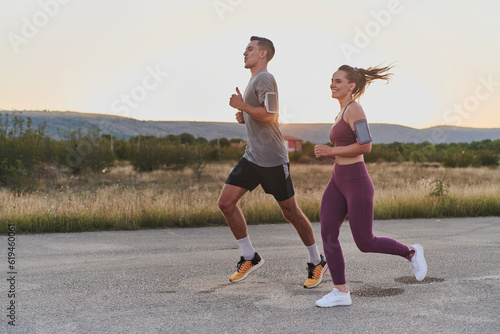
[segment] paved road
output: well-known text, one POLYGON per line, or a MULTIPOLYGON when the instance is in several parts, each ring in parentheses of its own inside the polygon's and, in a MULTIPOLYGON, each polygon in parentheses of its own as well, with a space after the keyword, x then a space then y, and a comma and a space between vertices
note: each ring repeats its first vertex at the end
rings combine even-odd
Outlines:
MULTIPOLYGON (((500 333, 500 217, 491 218, 395 221, 376 221, 374 229, 375 235, 393 237, 406 244, 418 242, 424 246, 429 268, 428 277, 421 283, 416 282, 406 261, 394 256, 362 253, 355 247, 348 226, 342 226, 341 239, 347 265, 347 280, 352 294, 353 306, 320 310, 313 302, 332 289, 330 277, 316 289, 308 290, 303 288, 307 255, 292 227, 288 225, 271 225, 249 226, 254 245, 266 261, 265 265, 243 282, 230 284, 228 280, 240 255, 227 227, 66 234, 16 235, 15 316, 15 332, 8 324, 9 288, 7 269, 7 236, 0 239, 4 266, 0 297, 2 313, 0 332, 35 333, 391 333, 500 333)), ((319 224, 314 223, 314 228, 319 238, 319 224)))

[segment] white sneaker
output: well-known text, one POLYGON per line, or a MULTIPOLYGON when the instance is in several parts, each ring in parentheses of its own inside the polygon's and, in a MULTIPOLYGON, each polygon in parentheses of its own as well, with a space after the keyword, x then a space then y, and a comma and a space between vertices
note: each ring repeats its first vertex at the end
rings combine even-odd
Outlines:
POLYGON ((409 261, 411 265, 417 281, 422 281, 425 277, 427 273, 427 266, 426 261, 424 257, 424 252, 423 247, 419 244, 411 245, 411 247, 413 247, 415 251, 414 255, 409 261))
POLYGON ((314 303, 319 307, 324 307, 343 306, 347 306, 352 304, 352 303, 349 290, 347 293, 340 292, 338 289, 334 288, 331 292, 327 294, 322 298, 314 303))

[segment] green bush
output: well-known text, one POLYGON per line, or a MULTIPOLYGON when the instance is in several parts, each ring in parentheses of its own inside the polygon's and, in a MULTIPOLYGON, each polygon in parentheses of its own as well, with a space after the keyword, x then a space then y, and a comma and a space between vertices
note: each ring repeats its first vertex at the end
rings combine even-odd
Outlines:
POLYGON ((58 161, 60 165, 64 165, 70 167, 73 173, 85 172, 89 171, 94 172, 99 172, 106 168, 112 167, 114 164, 115 157, 111 149, 111 141, 109 136, 100 136, 100 130, 96 126, 92 126, 84 136, 81 129, 74 131, 67 135, 67 139, 63 141, 65 153, 59 152, 59 156, 58 161))
POLYGON ((32 120, 29 118, 25 119, 18 114, 14 114, 12 118, 8 114, 4 115, 0 114, 0 185, 19 193, 35 190, 37 182, 33 178, 34 173, 42 161, 49 156, 52 150, 51 139, 45 136, 45 125, 40 126, 34 130, 32 126, 32 120))

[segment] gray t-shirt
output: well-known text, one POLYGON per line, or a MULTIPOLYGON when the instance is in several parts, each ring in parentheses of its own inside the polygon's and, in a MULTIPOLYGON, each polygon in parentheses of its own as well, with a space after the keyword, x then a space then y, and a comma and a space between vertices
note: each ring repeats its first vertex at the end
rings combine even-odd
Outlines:
MULTIPOLYGON (((288 163, 288 154, 282 134, 279 128, 278 119, 273 124, 255 120, 245 112, 243 113, 248 136, 248 143, 244 157, 249 161, 263 167, 272 167, 282 165, 288 163)), ((251 78, 245 91, 243 99, 247 103, 255 107, 259 107, 264 106, 265 96, 265 92, 273 92, 278 93, 276 81, 272 75, 266 69, 264 69, 251 78)))

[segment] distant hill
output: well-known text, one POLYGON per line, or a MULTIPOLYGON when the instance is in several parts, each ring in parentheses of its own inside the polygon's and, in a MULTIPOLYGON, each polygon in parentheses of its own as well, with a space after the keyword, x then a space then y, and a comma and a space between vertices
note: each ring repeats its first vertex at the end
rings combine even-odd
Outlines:
MULTIPOLYGON (((235 123, 213 122, 175 121, 146 121, 111 115, 71 112, 22 111, 19 115, 32 118, 34 127, 45 122, 47 126, 45 131, 51 138, 59 139, 65 135, 80 128, 86 129, 94 125, 101 129, 103 133, 107 134, 111 133, 118 138, 123 138, 127 139, 132 136, 143 135, 165 136, 171 134, 190 133, 196 137, 200 136, 210 140, 218 137, 247 139, 245 126, 235 123)), ((487 139, 493 140, 500 139, 500 128, 473 128, 449 126, 439 126, 422 129, 418 129, 400 125, 380 123, 371 123, 370 128, 374 143, 391 143, 395 142, 410 143, 419 143, 427 141, 434 143, 453 143, 479 141, 487 139)), ((281 124, 283 134, 299 138, 314 143, 325 143, 329 141, 329 132, 332 124, 319 123, 315 124, 281 124)), ((2 114, 13 114, 8 111, 1 111, 2 114)))
MULTIPOLYGON (((479 141, 487 139, 493 140, 500 139, 500 128, 475 128, 448 126, 438 126, 422 129, 418 129, 401 125, 381 123, 370 123, 369 127, 374 143, 391 143, 395 142, 408 143, 421 143, 427 141, 434 144, 443 143, 453 143, 479 141)), ((332 124, 286 124, 281 126, 283 133, 310 141, 314 143, 324 143, 329 141, 329 133, 332 124)))

